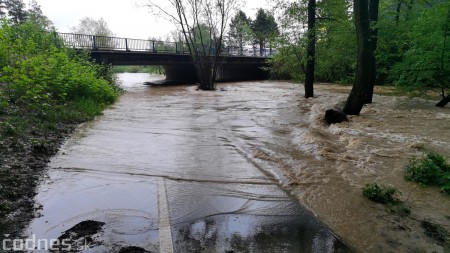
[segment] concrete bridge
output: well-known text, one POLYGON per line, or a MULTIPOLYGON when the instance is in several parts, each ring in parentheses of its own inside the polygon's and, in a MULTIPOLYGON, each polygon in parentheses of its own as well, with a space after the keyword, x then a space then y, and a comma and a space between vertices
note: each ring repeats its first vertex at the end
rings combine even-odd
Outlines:
MULTIPOLYGON (((71 48, 89 50, 92 58, 99 62, 115 65, 160 65, 164 67, 166 75, 166 82, 172 82, 192 83, 197 81, 193 64, 192 59, 187 48, 184 44, 175 42, 169 42, 112 37, 79 34, 61 33, 56 34, 66 46, 71 48)), ((218 81, 232 81, 255 80, 267 79, 268 73, 261 68, 267 67, 267 59, 273 54, 272 50, 265 49, 261 49, 254 47, 244 51, 237 48, 225 48, 222 53, 223 59, 218 75, 218 81)))

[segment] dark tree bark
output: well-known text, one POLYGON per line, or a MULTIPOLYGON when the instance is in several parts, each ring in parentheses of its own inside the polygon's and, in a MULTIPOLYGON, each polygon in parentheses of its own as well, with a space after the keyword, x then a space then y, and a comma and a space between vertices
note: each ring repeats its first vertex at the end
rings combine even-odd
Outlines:
MULTIPOLYGON (((440 71, 441 73, 440 78, 442 83, 446 83, 445 76, 445 72, 446 74, 445 67, 446 69, 445 63, 446 65, 445 59, 446 51, 448 50, 447 43, 447 39, 450 34, 450 23, 449 25, 450 19, 450 7, 448 10, 447 17, 447 21, 445 26, 443 47, 441 56, 440 67, 440 71)), ((435 105, 438 107, 443 107, 449 103, 450 101, 450 95, 446 95, 446 91, 445 87, 442 87, 441 90, 442 100, 435 105)))
POLYGON ((396 8, 396 12, 395 19, 397 25, 399 24, 400 16, 401 9, 402 5, 402 1, 400 0, 398 0, 396 8))
POLYGON ((261 39, 259 42, 260 52, 260 56, 264 56, 264 51, 263 51, 265 47, 265 41, 261 39))
POLYGON ((316 0, 309 0, 308 5, 308 32, 307 57, 306 69, 305 84, 305 98, 314 97, 314 91, 313 86, 315 79, 315 58, 316 36, 315 28, 316 18, 316 0))
POLYGON ((12 21, 16 24, 20 24, 26 20, 26 16, 25 3, 21 0, 7 0, 9 1, 4 1, 4 4, 12 21))
POLYGON ((450 103, 450 95, 449 95, 445 97, 441 100, 441 101, 436 104, 437 107, 443 107, 449 103, 450 103))
POLYGON ((333 124, 340 123, 344 121, 348 121, 348 119, 345 113, 342 111, 336 108, 331 108, 333 109, 328 109, 325 114, 325 119, 328 125, 333 124))
POLYGON ((358 53, 357 58, 357 70, 353 87, 344 107, 344 112, 348 115, 358 115, 366 101, 369 82, 367 81, 370 74, 370 26, 368 8, 368 0, 354 0, 354 20, 356 28, 358 53))
POLYGON ((4 1, 2 0, 0 0, 0 18, 1 18, 5 17, 6 13, 4 1))
POLYGON ((369 0, 369 10, 370 32, 370 73, 368 78, 369 80, 367 97, 365 103, 372 103, 373 97, 374 87, 376 82, 377 70, 375 53, 377 46, 378 34, 378 30, 377 25, 379 13, 379 0, 369 0))

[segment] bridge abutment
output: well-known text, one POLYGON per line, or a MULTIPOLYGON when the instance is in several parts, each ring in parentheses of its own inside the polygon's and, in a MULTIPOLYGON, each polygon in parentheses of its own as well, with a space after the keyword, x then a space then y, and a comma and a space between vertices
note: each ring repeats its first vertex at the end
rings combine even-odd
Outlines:
MULTIPOLYGON (((268 79, 268 72, 262 68, 266 66, 266 64, 238 64, 228 63, 220 66, 218 71, 217 82, 237 81, 260 80, 268 79)), ((182 83, 189 84, 198 82, 198 79, 196 75, 195 68, 193 64, 184 64, 182 65, 163 65, 166 75, 165 83, 182 83)))
MULTIPOLYGON (((170 54, 147 52, 110 51, 105 51, 99 50, 97 51, 91 51, 91 57, 99 62, 115 65, 160 65, 164 67, 166 74, 166 83, 194 83, 199 82, 190 55, 184 54, 170 54)), ((225 56, 219 69, 217 81, 221 82, 230 81, 263 80, 269 77, 268 73, 262 68, 269 66, 266 62, 267 58, 261 57, 231 56, 225 56)))

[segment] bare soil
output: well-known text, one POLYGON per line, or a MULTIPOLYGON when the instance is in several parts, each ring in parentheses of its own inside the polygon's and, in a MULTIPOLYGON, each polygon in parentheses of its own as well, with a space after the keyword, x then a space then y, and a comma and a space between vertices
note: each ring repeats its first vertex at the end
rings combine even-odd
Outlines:
MULTIPOLYGON (((42 131, 32 126, 19 136, 11 135, 0 140, 0 242, 5 238, 5 234, 12 238, 20 237, 21 232, 32 218, 38 215, 40 207, 35 204, 33 199, 36 194, 36 188, 43 176, 44 178, 46 166, 52 156, 56 154, 61 144, 70 134, 75 128, 77 124, 61 124, 55 130, 42 131)), ((0 122, 6 122, 4 117, 0 118, 0 122)))

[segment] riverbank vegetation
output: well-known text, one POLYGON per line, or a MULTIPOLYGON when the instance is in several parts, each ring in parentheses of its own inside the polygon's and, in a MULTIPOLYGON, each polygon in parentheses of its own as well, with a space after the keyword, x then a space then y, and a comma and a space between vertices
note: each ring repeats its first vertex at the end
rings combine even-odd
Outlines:
POLYGON ((365 184, 365 186, 363 189, 363 195, 367 198, 373 201, 385 205, 387 208, 387 212, 394 213, 402 217, 410 216, 411 211, 410 207, 406 206, 404 202, 399 199, 396 195, 401 195, 400 191, 396 188, 382 185, 379 185, 375 183, 365 184))
POLYGON ((118 98, 120 91, 116 85, 116 81, 109 66, 95 64, 90 61, 88 55, 64 48, 62 44, 51 27, 51 22, 43 15, 35 1, 34 9, 27 10, 23 4, 21 11, 17 11, 17 4, 13 10, 6 8, 11 5, 2 6, 2 17, 0 28, 0 218, 0 234, 18 233, 28 218, 32 216, 34 190, 50 156, 57 152, 59 145, 77 124, 89 120, 102 113, 103 109, 118 98))
MULTIPOLYGON (((304 0, 294 1, 272 0, 276 7, 270 11, 278 18, 279 33, 270 33, 265 37, 278 52, 270 61, 270 75, 276 79, 286 79, 302 82, 309 80, 308 85, 307 97, 313 94, 310 81, 355 84, 359 93, 351 96, 351 101, 358 100, 360 105, 349 114, 358 114, 362 104, 371 102, 373 85, 394 85, 402 91, 418 97, 435 92, 441 99, 437 106, 445 106, 450 100, 449 94, 450 90, 450 63, 449 43, 450 5, 448 1, 435 0, 431 1, 366 0, 349 1, 335 0, 326 1, 304 0), (307 78, 308 71, 314 75, 307 78)), ((246 17, 246 13, 239 12, 234 19, 247 22, 232 22, 229 35, 231 45, 255 45, 258 41, 257 33, 250 29, 255 22, 246 17)), ((268 25, 265 30, 270 30, 268 25)))
POLYGON ((7 118, 17 115, 35 116, 44 121, 55 123, 69 119, 66 115, 69 108, 77 111, 72 116, 79 115, 75 118, 69 117, 75 121, 82 121, 89 118, 106 105, 114 102, 118 95, 118 89, 115 85, 115 81, 109 66, 97 65, 90 62, 88 56, 63 47, 53 32, 43 30, 39 25, 31 20, 17 25, 3 19, 0 28, 0 65, 2 72, 0 79, 1 86, 0 91, 0 112, 2 116, 7 118))
POLYGON ((427 185, 438 186, 442 192, 450 194, 450 165, 442 155, 433 152, 429 152, 424 154, 422 158, 412 157, 409 163, 405 168, 406 174, 406 179, 412 181, 416 182, 423 185, 427 185))
MULTIPOLYGON (((369 183, 364 186, 362 190, 363 196, 375 202, 382 204, 386 207, 388 212, 410 220, 410 222, 418 222, 422 228, 425 235, 443 247, 446 253, 450 248, 450 234, 444 226, 432 222, 426 219, 420 220, 415 217, 410 217, 412 212, 411 207, 407 205, 397 197, 402 194, 397 188, 388 186, 380 185, 376 183, 369 183)), ((411 181, 416 182, 424 186, 436 186, 440 187, 441 191, 445 193, 450 193, 450 165, 442 155, 428 151, 420 158, 413 156, 405 167, 406 174, 405 179, 411 181)))

